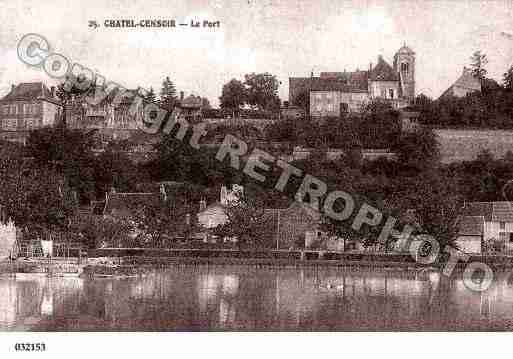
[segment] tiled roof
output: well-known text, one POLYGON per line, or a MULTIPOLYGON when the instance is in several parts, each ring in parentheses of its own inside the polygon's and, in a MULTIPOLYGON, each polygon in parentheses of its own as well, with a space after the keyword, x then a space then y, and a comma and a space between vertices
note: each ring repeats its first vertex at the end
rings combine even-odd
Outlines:
POLYGON ((331 79, 325 78, 323 79, 319 78, 315 78, 312 82, 310 87, 310 91, 334 91, 347 92, 345 93, 352 92, 350 93, 359 92, 367 92, 367 87, 363 88, 358 87, 358 84, 351 84, 342 78, 329 78, 331 79))
POLYGON ((398 75, 390 65, 384 60, 382 56, 379 56, 377 65, 372 69, 370 77, 372 81, 398 81, 399 79, 398 75))
POLYGON ((459 218, 458 225, 460 235, 483 235, 484 220, 484 216, 463 216, 459 218))
POLYGON ((467 203, 463 209, 463 216, 480 216, 484 217, 485 221, 502 222, 513 222, 513 203, 505 201, 500 201, 496 202, 475 202, 467 203))
POLYGON ((480 91, 481 89, 481 83, 479 79, 472 75, 471 71, 465 68, 464 69, 462 75, 457 79, 453 86, 458 87, 462 87, 466 89, 471 89, 476 91, 480 91))
POLYGON ((192 108, 200 108, 202 105, 202 98, 199 96, 190 95, 184 99, 180 101, 180 105, 181 107, 192 108))
POLYGON ((45 99, 49 101, 55 102, 59 101, 56 98, 52 97, 51 92, 44 83, 40 82, 35 82, 31 83, 21 83, 16 86, 5 96, 0 100, 3 101, 28 100, 45 99))
POLYGON ((289 99, 291 104, 294 104, 295 98, 301 94, 302 91, 307 92, 311 90, 316 91, 339 91, 344 92, 359 93, 368 91, 368 71, 355 71, 353 72, 322 72, 320 77, 293 77, 289 78, 289 99))

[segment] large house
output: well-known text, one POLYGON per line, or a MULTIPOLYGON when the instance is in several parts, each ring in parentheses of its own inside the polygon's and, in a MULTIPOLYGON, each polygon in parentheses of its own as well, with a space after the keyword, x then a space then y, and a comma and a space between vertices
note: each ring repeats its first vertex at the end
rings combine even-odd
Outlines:
POLYGON ((393 66, 389 65, 382 56, 378 56, 378 62, 374 68, 371 63, 368 70, 357 70, 353 72, 321 72, 319 77, 314 77, 312 72, 311 77, 289 77, 289 101, 291 105, 304 106, 309 100, 310 115, 314 117, 337 116, 344 111, 359 111, 362 105, 372 99, 379 98, 390 101, 395 108, 404 108, 412 102, 415 96, 415 54, 408 46, 404 45, 394 54, 393 66))
POLYGON ((21 83, 17 85, 13 85, 9 93, 0 100, 0 139, 22 143, 25 143, 30 130, 48 126, 54 126, 57 122, 62 109, 61 102, 56 98, 54 86, 49 89, 43 82, 34 82, 32 83, 21 83))
POLYGON ((473 75, 471 69, 464 67, 461 76, 456 80, 454 84, 449 87, 440 97, 441 98, 453 96, 456 97, 465 97, 467 94, 481 91, 481 82, 478 78, 473 75))
POLYGON ((463 209, 463 214, 460 220, 460 233, 457 242, 460 249, 468 253, 481 253, 485 246, 493 245, 493 243, 499 243, 503 249, 509 251, 513 249, 513 202, 503 201, 497 202, 474 202, 466 203, 463 209))
POLYGON ((101 142, 107 142, 113 139, 118 140, 128 139, 140 132, 139 130, 143 114, 143 106, 137 106, 135 113, 132 113, 134 98, 139 90, 127 90, 122 97, 116 90, 99 103, 94 105, 90 104, 81 96, 77 96, 67 108, 67 122, 70 128, 83 129, 93 129, 97 130, 97 136, 101 142))

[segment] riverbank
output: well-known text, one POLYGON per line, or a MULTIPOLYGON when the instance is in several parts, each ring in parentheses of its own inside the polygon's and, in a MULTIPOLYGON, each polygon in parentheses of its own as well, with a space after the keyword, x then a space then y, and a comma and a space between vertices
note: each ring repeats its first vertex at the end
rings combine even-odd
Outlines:
MULTIPOLYGON (((56 275, 68 273, 78 273, 88 276, 96 277, 123 276, 139 276, 155 268, 176 265, 243 265, 263 267, 273 266, 312 267, 351 267, 372 269, 377 268, 388 270, 408 270, 419 271, 427 269, 436 271, 446 262, 427 264, 417 262, 409 254, 395 253, 337 252, 311 250, 305 251, 293 250, 289 251, 281 250, 183 249, 109 248, 89 251, 89 258, 75 259, 32 259, 28 260, 22 259, 12 262, 0 262, 0 273, 47 273, 51 275, 56 275)), ((475 262, 487 263, 493 270, 501 270, 513 268, 513 256, 498 256, 470 256, 467 262, 458 262, 455 269, 463 269, 466 263, 475 262)))

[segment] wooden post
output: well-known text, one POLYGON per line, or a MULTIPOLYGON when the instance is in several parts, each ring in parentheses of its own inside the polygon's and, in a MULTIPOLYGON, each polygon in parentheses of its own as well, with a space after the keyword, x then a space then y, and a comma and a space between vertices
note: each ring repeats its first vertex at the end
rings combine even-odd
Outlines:
POLYGON ((276 236, 276 249, 279 250, 279 238, 280 220, 280 210, 278 209, 277 223, 276 236))

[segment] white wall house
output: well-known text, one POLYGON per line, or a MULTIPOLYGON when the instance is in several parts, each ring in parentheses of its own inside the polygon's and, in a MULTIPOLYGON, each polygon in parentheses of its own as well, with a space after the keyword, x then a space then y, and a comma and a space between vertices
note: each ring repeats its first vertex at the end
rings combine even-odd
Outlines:
POLYGON ((14 223, 10 219, 6 223, 0 222, 0 260, 6 259, 12 254, 14 254, 14 252, 16 241, 16 227, 14 223))
POLYGON ((503 243, 506 251, 513 250, 513 202, 503 201, 497 202, 476 202, 466 203, 463 211, 464 217, 481 217, 482 225, 482 238, 483 244, 489 243, 497 240, 503 243))

